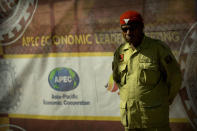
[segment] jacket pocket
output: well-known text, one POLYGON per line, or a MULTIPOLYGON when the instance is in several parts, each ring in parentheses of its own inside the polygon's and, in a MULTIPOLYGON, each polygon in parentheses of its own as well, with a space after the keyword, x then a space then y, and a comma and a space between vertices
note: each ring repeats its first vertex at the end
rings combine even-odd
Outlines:
POLYGON ((118 75, 119 79, 119 84, 122 86, 126 84, 126 76, 128 71, 128 67, 126 63, 121 63, 118 67, 118 71, 119 77, 118 75))
POLYGON ((168 118, 169 116, 169 112, 168 105, 158 104, 154 104, 156 105, 149 106, 145 106, 141 107, 142 116, 141 120, 142 118, 142 122, 144 125, 151 126, 160 126, 168 124, 169 120, 168 118))
POLYGON ((158 65, 155 65, 151 63, 140 63, 140 67, 139 80, 140 85, 156 85, 160 79, 160 71, 158 69, 158 65))

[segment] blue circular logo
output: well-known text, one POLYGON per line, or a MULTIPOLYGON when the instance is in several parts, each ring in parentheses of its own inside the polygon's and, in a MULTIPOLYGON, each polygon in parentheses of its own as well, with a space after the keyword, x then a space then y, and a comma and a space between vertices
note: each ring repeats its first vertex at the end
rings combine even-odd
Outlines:
POLYGON ((69 68, 61 67, 57 68, 56 68, 51 71, 48 78, 49 83, 51 87, 57 91, 69 91, 74 89, 77 88, 77 87, 79 83, 79 78, 76 72, 73 70, 69 68))

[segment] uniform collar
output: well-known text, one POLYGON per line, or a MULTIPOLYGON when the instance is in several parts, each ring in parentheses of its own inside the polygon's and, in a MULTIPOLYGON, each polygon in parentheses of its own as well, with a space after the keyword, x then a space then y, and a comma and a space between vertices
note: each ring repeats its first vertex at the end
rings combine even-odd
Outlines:
POLYGON ((133 53, 131 54, 134 54, 138 52, 143 49, 147 48, 148 47, 147 40, 147 36, 144 35, 144 36, 141 43, 138 47, 135 48, 135 50, 133 50, 128 42, 124 44, 124 47, 123 45, 121 49, 122 51, 125 50, 129 50, 127 49, 132 50, 133 53))
POLYGON ((147 48, 147 45, 148 47, 146 40, 147 42, 147 38, 144 34, 144 36, 141 43, 136 49, 138 51, 140 51, 142 49, 147 48))
POLYGON ((144 36, 140 45, 138 47, 137 46, 133 52, 133 54, 138 52, 143 49, 147 48, 147 44, 148 45, 146 41, 148 40, 146 40, 147 38, 144 34, 144 36))

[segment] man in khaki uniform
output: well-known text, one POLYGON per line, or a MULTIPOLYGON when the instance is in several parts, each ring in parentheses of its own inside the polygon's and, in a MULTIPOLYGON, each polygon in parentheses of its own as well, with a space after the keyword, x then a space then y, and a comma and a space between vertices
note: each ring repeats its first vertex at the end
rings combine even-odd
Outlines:
POLYGON ((114 59, 112 65, 113 73, 113 77, 114 81, 118 84, 120 91, 120 107, 121 121, 126 131, 170 131, 169 122, 169 106, 177 94, 179 89, 181 86, 181 73, 179 65, 172 53, 169 47, 162 41, 150 38, 144 35, 143 31, 144 25, 143 20, 141 16, 138 12, 134 11, 127 11, 121 15, 120 19, 120 23, 123 35, 127 43, 120 45, 117 49, 114 54, 114 59))

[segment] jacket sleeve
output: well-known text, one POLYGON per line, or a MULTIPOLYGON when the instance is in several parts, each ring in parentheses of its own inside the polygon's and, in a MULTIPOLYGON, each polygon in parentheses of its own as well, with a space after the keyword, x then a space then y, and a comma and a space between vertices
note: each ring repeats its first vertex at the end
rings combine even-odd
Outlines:
POLYGON ((118 76, 119 76, 118 71, 118 62, 117 53, 117 49, 114 54, 114 57, 112 63, 113 79, 114 79, 114 80, 117 84, 120 83, 120 80, 118 76))
POLYGON ((160 55, 160 60, 161 66, 163 69, 163 75, 169 89, 168 88, 169 96, 169 102, 171 105, 173 101, 179 90, 181 86, 182 81, 182 77, 181 73, 180 66, 172 53, 169 47, 166 46, 168 45, 163 44, 160 49, 159 51, 160 55))
POLYGON ((123 86, 126 82, 126 78, 127 66, 125 63, 120 61, 120 56, 119 49, 117 49, 114 54, 114 56, 112 64, 113 78, 116 83, 117 83, 118 87, 119 87, 123 86))

